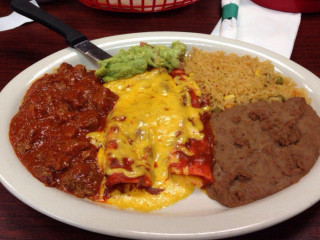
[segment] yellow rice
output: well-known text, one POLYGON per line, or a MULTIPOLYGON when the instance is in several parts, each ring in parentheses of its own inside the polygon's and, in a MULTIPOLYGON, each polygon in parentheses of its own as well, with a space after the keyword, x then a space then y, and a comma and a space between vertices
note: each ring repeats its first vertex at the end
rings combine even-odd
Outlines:
POLYGON ((301 88, 297 88, 295 83, 289 78, 282 75, 274 70, 274 67, 270 61, 266 61, 260 62, 258 58, 247 55, 243 56, 239 56, 235 54, 227 54, 223 51, 207 52, 195 48, 189 52, 185 61, 185 71, 189 74, 193 74, 193 78, 197 82, 203 93, 209 100, 212 109, 218 110, 232 107, 241 104, 245 104, 259 100, 272 101, 282 101, 289 98, 298 96, 306 98, 309 103, 305 89, 301 88))

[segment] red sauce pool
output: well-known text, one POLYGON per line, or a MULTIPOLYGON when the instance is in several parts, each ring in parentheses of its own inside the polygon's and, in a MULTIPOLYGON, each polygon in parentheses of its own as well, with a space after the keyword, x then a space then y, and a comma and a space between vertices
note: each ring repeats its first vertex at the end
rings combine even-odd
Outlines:
POLYGON ((64 62, 58 69, 56 73, 45 75, 39 79, 30 87, 25 96, 18 112, 11 121, 9 135, 10 141, 18 157, 32 175, 48 186, 54 187, 79 197, 95 198, 104 174, 97 165, 97 148, 86 138, 86 134, 104 128, 106 116, 112 109, 118 97, 100 83, 95 76, 93 71, 88 71, 81 64, 74 67, 64 62))

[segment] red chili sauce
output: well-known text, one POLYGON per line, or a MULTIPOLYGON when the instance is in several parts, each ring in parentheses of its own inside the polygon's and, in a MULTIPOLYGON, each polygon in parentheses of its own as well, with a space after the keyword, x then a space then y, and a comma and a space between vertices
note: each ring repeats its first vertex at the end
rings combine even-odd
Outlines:
MULTIPOLYGON (((186 148, 193 153, 190 157, 181 151, 177 151, 174 153, 180 161, 178 163, 174 163, 169 166, 169 170, 177 174, 184 174, 183 169, 188 168, 188 174, 192 176, 197 176, 202 178, 203 182, 202 188, 214 181, 212 174, 212 168, 215 162, 213 155, 214 147, 214 137, 209 122, 211 114, 207 112, 200 116, 204 127, 202 131, 201 131, 204 135, 204 139, 200 140, 193 139, 189 139, 186 144, 186 148)), ((190 89, 189 93, 191 97, 191 101, 192 107, 197 108, 203 107, 208 105, 208 101, 203 97, 198 97, 194 91, 190 89)), ((185 74, 183 70, 175 70, 170 74, 174 77, 179 75, 182 80, 184 74, 185 74)))
POLYGON ((64 62, 55 73, 45 75, 39 79, 30 87, 25 96, 18 112, 13 118, 10 125, 9 137, 12 145, 18 157, 25 166, 35 177, 48 186, 54 187, 79 197, 96 198, 104 173, 98 167, 96 158, 98 149, 86 137, 87 133, 104 129, 106 116, 112 109, 118 97, 108 89, 103 87, 95 76, 93 71, 88 71, 81 64, 74 67, 64 62))

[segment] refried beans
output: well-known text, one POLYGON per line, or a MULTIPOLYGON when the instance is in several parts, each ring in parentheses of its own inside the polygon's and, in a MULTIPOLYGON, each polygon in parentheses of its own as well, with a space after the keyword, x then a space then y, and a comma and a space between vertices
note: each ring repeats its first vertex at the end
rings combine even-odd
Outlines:
POLYGON ((297 182, 309 171, 316 161, 319 155, 320 145, 320 119, 312 108, 305 102, 304 98, 293 98, 283 102, 275 102, 269 103, 261 101, 228 109, 220 113, 213 113, 210 122, 215 139, 214 148, 214 157, 216 162, 213 168, 214 182, 207 189, 208 196, 228 207, 234 207, 246 204, 273 194, 297 182))
POLYGON ((94 75, 94 71, 88 71, 81 64, 74 67, 64 62, 55 73, 45 75, 39 79, 29 88, 17 113, 11 121, 9 135, 11 143, 18 157, 25 166, 35 177, 48 186, 54 187, 79 197, 95 198, 104 174, 99 168, 96 161, 97 149, 86 137, 87 133, 101 129, 105 126, 106 115, 111 111, 118 97, 109 90, 103 87, 94 75))

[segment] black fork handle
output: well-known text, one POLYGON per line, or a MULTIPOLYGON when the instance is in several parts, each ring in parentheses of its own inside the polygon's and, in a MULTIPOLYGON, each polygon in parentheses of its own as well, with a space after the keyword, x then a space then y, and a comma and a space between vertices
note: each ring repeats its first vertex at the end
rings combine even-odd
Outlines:
POLYGON ((87 37, 82 34, 53 16, 41 9, 32 4, 29 0, 12 0, 11 5, 12 9, 20 14, 25 16, 35 21, 40 23, 45 26, 61 35, 65 38, 67 44, 72 47, 77 44, 83 41, 87 40, 87 37))

